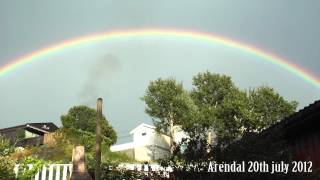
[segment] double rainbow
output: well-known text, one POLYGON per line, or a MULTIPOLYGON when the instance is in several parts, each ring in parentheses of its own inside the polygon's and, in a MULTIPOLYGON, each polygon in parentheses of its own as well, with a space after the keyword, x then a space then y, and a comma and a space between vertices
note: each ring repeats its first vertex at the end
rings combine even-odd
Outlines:
POLYGON ((134 30, 118 31, 99 33, 91 35, 79 37, 74 39, 69 40, 38 50, 26 55, 19 58, 13 60, 9 63, 1 67, 0 68, 0 77, 5 75, 26 64, 31 63, 34 61, 40 60, 54 53, 83 44, 87 44, 110 40, 137 37, 147 37, 151 36, 160 37, 184 38, 197 41, 202 41, 210 43, 216 43, 226 47, 233 48, 252 55, 257 57, 260 59, 273 64, 282 68, 288 71, 301 78, 305 81, 312 84, 318 88, 320 88, 320 81, 317 77, 306 71, 302 68, 280 57, 265 51, 259 49, 244 43, 229 39, 218 35, 196 32, 178 30, 168 29, 144 29, 140 30, 134 30))

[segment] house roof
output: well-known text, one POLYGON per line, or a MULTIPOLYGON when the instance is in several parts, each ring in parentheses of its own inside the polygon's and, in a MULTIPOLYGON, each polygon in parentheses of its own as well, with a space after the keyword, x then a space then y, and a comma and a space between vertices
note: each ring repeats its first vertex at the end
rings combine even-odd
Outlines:
POLYGON ((318 100, 306 107, 305 107, 299 111, 284 119, 283 122, 286 126, 287 125, 294 123, 299 123, 297 122, 302 121, 307 117, 315 113, 320 112, 320 100, 318 100))
POLYGON ((117 151, 121 151, 126 150, 133 149, 138 145, 134 144, 136 143, 131 142, 127 143, 116 145, 112 145, 110 148, 110 149, 112 152, 117 151))
MULTIPOLYGON (((317 118, 313 118, 313 116, 320 116, 320 100, 318 100, 308 106, 307 106, 295 113, 294 113, 291 115, 272 125, 268 128, 263 131, 262 133, 267 133, 277 129, 282 129, 284 128, 288 129, 288 128, 292 129, 299 128, 307 126, 315 126, 314 122, 318 119, 317 118)), ((320 122, 320 121, 315 122, 318 123, 320 122)))
POLYGON ((45 133, 55 132, 58 128, 59 129, 54 123, 48 122, 50 123, 32 123, 26 124, 27 127, 35 129, 39 131, 41 131, 45 133))
POLYGON ((130 134, 134 134, 134 131, 135 133, 138 129, 145 128, 154 129, 157 127, 143 123, 141 123, 141 124, 137 126, 137 127, 130 131, 130 134))
POLYGON ((0 129, 0 133, 4 133, 8 131, 11 131, 12 129, 25 128, 29 128, 45 133, 55 132, 58 128, 59 129, 54 123, 50 122, 45 122, 47 123, 28 123, 21 125, 11 127, 0 129))

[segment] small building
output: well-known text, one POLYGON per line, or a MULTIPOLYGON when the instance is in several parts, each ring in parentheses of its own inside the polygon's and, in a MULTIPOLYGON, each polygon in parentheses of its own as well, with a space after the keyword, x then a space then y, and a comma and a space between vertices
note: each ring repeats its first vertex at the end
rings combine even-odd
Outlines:
MULTIPOLYGON (((111 146, 110 149, 113 152, 121 152, 125 153, 131 157, 132 157, 138 161, 152 161, 170 156, 170 137, 164 134, 157 133, 154 126, 142 123, 131 131, 130 132, 133 138, 132 142, 111 146)), ((179 142, 186 135, 180 131, 175 132, 175 142, 179 142)))
POLYGON ((54 132, 58 129, 59 129, 54 123, 48 122, 46 123, 29 123, 17 126, 1 129, 0 130, 0 135, 10 140, 11 143, 18 147, 30 146, 39 145, 43 144, 45 134, 53 133, 54 132))
POLYGON ((312 167, 315 169, 320 167, 320 120, 320 101, 317 101, 312 104, 287 117, 260 133, 262 136, 267 137, 273 136, 280 137, 277 141, 285 140, 291 156, 293 160, 300 161, 312 161, 312 167))
POLYGON ((320 120, 320 101, 317 101, 312 104, 308 106, 294 114, 284 119, 281 124, 282 128, 286 132, 285 136, 289 144, 290 149, 294 159, 298 161, 313 161, 313 168, 315 169, 320 167, 320 120))

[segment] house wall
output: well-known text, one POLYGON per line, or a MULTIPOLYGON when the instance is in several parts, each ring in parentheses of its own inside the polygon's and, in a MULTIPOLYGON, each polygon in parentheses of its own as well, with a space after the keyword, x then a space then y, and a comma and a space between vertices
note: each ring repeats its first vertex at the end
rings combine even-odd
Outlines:
POLYGON ((168 149, 165 149, 158 146, 152 145, 147 145, 149 146, 144 146, 136 147, 134 150, 134 156, 136 160, 141 161, 149 161, 147 162, 153 161, 155 160, 164 158, 170 155, 170 153, 168 149))
POLYGON ((156 160, 166 158, 170 156, 170 149, 168 148, 166 149, 159 147, 156 146, 155 149, 157 149, 153 152, 155 152, 153 156, 152 160, 156 160))
MULTIPOLYGON (((113 152, 123 152, 134 158, 139 161, 152 161, 170 156, 170 143, 171 139, 169 136, 162 134, 158 134, 155 130, 156 127, 144 124, 142 124, 130 132, 133 137, 133 142, 122 144, 111 146, 110 149, 113 152)), ((174 138, 176 139, 176 143, 180 142, 182 138, 187 137, 185 133, 178 127, 175 127, 175 133, 174 138)))
POLYGON ((301 135, 291 140, 291 146, 290 144, 291 151, 293 154, 294 159, 298 161, 312 161, 313 165, 311 166, 314 168, 320 167, 320 131, 311 131, 311 132, 301 135))
POLYGON ((154 129, 149 128, 147 127, 143 127, 145 128, 140 128, 136 130, 133 134, 133 141, 135 144, 144 145, 153 144, 154 142, 154 129))
POLYGON ((16 128, 11 128, 4 131, 0 133, 1 135, 2 136, 10 140, 11 142, 12 143, 13 143, 19 138, 17 137, 21 135, 21 133, 24 133, 24 128, 22 127, 18 127, 16 128))
POLYGON ((133 143, 138 146, 143 146, 154 145, 159 146, 166 149, 170 149, 170 139, 168 136, 161 134, 156 133, 154 129, 149 128, 145 127, 147 128, 140 128, 136 130, 133 134, 133 143))
POLYGON ((136 160, 141 161, 151 161, 167 157, 170 153, 170 137, 162 134, 159 134, 153 129, 146 127, 143 128, 140 128, 135 131, 133 135, 133 140, 136 145, 134 149, 134 156, 136 160))
POLYGON ((56 138, 60 137, 63 135, 60 133, 48 133, 44 134, 44 136, 43 144, 53 147, 51 146, 55 146, 57 142, 56 143, 56 138))

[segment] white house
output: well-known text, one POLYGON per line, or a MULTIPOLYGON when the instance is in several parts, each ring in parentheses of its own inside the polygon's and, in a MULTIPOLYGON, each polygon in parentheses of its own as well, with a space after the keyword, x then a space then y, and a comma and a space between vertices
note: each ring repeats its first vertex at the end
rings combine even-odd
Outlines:
MULTIPOLYGON (((110 149, 113 152, 123 152, 134 158, 139 161, 152 161, 158 159, 164 158, 170 155, 170 137, 164 134, 158 134, 155 130, 155 126, 150 125, 143 123, 129 132, 133 137, 133 142, 132 142, 111 146, 110 149)), ((177 128, 175 128, 174 139, 175 137, 175 142, 179 143, 186 134, 177 128)))

